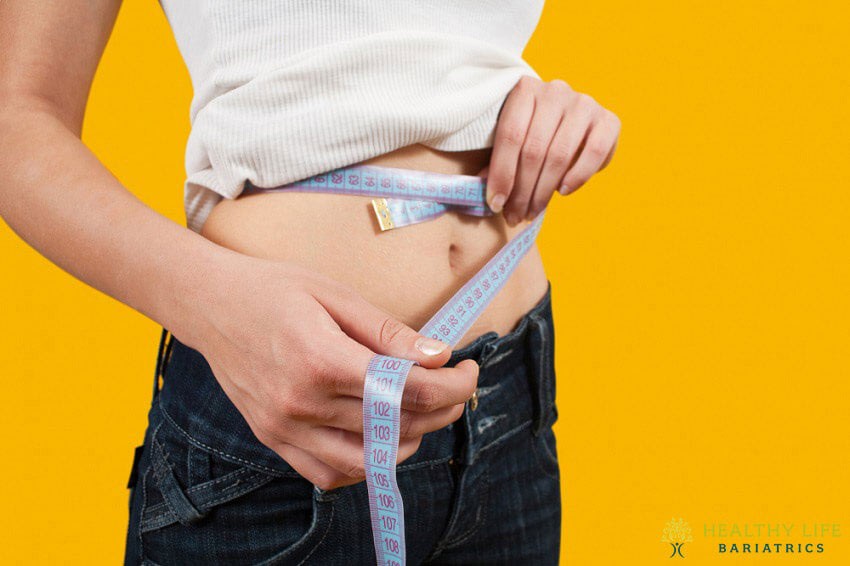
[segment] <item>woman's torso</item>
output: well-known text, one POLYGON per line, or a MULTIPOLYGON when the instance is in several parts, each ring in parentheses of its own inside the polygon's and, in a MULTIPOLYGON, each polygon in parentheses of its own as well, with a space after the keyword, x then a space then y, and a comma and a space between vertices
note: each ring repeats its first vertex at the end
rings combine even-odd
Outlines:
MULTIPOLYGON (((508 226, 502 215, 480 218, 451 211, 436 219, 385 232, 379 231, 371 205, 371 197, 317 193, 264 193, 223 200, 215 206, 202 228, 202 235, 221 245, 252 256, 295 262, 353 287, 372 303, 417 330, 508 241, 527 225, 508 226)), ((511 331, 524 314, 544 296, 548 283, 539 252, 535 245, 520 262, 503 288, 456 346, 460 348, 487 331, 495 331, 502 335, 511 331)), ((476 175, 489 161, 490 149, 455 152, 444 152, 416 144, 367 160, 361 163, 453 174, 476 175)))

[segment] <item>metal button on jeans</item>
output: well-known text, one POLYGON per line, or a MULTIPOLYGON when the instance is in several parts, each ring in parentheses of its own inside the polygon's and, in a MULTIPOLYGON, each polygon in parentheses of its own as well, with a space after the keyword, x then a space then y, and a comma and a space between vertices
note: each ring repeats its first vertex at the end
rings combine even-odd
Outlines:
POLYGON ((469 406, 470 410, 474 411, 477 409, 478 405, 478 389, 476 388, 477 389, 473 392, 472 396, 469 401, 469 406))

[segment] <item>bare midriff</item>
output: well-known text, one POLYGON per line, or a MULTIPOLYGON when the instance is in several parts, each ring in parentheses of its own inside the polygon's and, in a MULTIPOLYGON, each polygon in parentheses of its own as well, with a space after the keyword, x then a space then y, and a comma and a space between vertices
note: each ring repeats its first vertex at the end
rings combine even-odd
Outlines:
MULTIPOLYGON (((201 233, 213 242, 251 256, 297 263, 351 286, 372 303, 417 330, 506 243, 526 226, 527 221, 510 228, 501 214, 482 218, 451 211, 435 219, 383 232, 379 228, 368 196, 292 192, 253 194, 219 202, 206 220, 201 233)), ((506 284, 455 347, 459 349, 490 330, 503 335, 513 331, 522 317, 542 299, 547 289, 547 279, 538 249, 534 245, 520 262, 506 284)), ((416 143, 361 163, 453 174, 476 175, 489 161, 491 149, 456 152, 438 151, 416 143)))

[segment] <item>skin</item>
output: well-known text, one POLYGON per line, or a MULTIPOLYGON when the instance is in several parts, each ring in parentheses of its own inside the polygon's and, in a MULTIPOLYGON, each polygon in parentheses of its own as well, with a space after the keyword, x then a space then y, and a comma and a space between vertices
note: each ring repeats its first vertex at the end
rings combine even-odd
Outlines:
MULTIPOLYGON (((326 490, 362 481, 362 387, 367 364, 375 352, 415 360, 403 396, 399 462, 416 452, 424 434, 456 421, 477 385, 478 367, 472 359, 446 369, 450 348, 439 351, 415 330, 535 214, 543 210, 558 187, 574 191, 611 160, 619 131, 617 117, 561 81, 520 80, 502 105, 493 149, 446 153, 415 145, 370 159, 368 163, 488 177, 488 203, 505 213, 479 220, 452 213, 433 221, 377 234, 367 198, 337 195, 271 194, 246 197, 218 204, 199 235, 173 222, 143 204, 113 176, 79 139, 92 77, 118 14, 119 0, 5 0, 0 3, 0 215, 24 241, 68 273, 168 328, 179 340, 203 353, 221 386, 260 440, 314 484, 326 490), (384 268, 379 282, 369 275, 377 262, 384 268), (309 221, 317 206, 323 210, 323 222, 309 221)), ((530 250, 506 285, 458 347, 490 329, 505 334, 544 295, 547 280, 537 248, 530 250)))

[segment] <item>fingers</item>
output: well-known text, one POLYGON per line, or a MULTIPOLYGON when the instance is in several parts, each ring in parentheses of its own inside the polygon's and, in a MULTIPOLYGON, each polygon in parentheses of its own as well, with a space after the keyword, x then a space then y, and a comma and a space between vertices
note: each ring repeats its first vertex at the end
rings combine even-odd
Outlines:
POLYGON ((580 150, 580 154, 563 178, 560 191, 565 195, 573 192, 585 184, 593 174, 599 171, 606 165, 613 153, 620 127, 619 119, 609 112, 594 122, 589 131, 580 150))
POLYGON ((503 106, 496 128, 494 145, 487 177, 487 204, 496 213, 500 212, 510 196, 515 183, 519 154, 525 140, 534 110, 535 102, 530 77, 522 77, 508 96, 503 106))
POLYGON ((424 337, 372 305, 356 292, 343 285, 330 282, 315 297, 338 325, 335 331, 319 333, 310 345, 313 354, 303 361, 305 373, 309 375, 309 386, 303 386, 293 395, 302 401, 290 401, 290 410, 296 411, 299 418, 319 418, 321 422, 334 416, 334 409, 328 405, 337 397, 344 396, 362 399, 368 365, 376 352, 405 359, 422 360, 419 365, 413 365, 408 375, 402 398, 402 407, 409 410, 426 413, 461 404, 470 398, 477 384, 479 367, 474 360, 465 360, 450 368, 442 367, 451 355, 447 346, 439 355, 429 356, 423 355, 416 345, 424 337))
MULTIPOLYGON (((365 478, 365 468, 362 436, 326 427, 321 427, 312 430, 305 438, 313 446, 323 447, 312 455, 299 446, 287 443, 276 444, 271 448, 300 474, 306 479, 323 490, 328 490, 358 483, 365 478)), ((421 438, 400 441, 397 457, 397 464, 402 462, 417 452, 421 443, 421 438)))
MULTIPOLYGON (((428 413, 462 404, 470 399, 477 386, 480 367, 474 360, 468 359, 460 362, 454 367, 429 369, 414 365, 408 374, 403 391, 401 405, 402 409, 423 413, 428 413)), ((334 367, 329 367, 323 375, 316 376, 317 385, 327 393, 335 396, 323 397, 313 403, 317 405, 323 403, 331 404, 337 401, 337 396, 347 396, 362 401, 365 378, 365 368, 360 374, 359 367, 362 360, 354 364, 346 364, 343 360, 334 367)), ((338 416, 339 411, 326 405, 322 407, 304 407, 299 411, 305 419, 318 419, 321 423, 333 418, 345 418, 338 416)))
MULTIPOLYGON (((332 399, 324 403, 314 401, 290 405, 284 414, 267 416, 258 420, 249 414, 246 417, 258 440, 278 454, 303 476, 321 488, 327 489, 356 483, 364 478, 362 400, 354 397, 332 399)), ((440 429, 457 420, 462 414, 465 401, 471 397, 474 386, 470 387, 467 382, 477 383, 478 365, 472 359, 459 363, 460 373, 454 376, 468 385, 443 392, 440 387, 426 385, 426 380, 420 379, 410 392, 405 387, 405 394, 411 398, 409 405, 434 409, 429 412, 416 412, 405 409, 403 400, 400 420, 398 462, 402 462, 416 452, 424 434, 440 429), (453 402, 457 399, 463 399, 458 403, 453 402)), ((421 372, 446 372, 455 368, 428 370, 414 365, 421 372)))
POLYGON ((327 490, 346 485, 351 485, 359 482, 362 478, 348 476, 300 447, 282 440, 273 433, 269 433, 265 429, 258 427, 258 423, 248 412, 243 415, 260 442, 272 450, 296 470, 300 474, 310 482, 322 489, 327 490))
POLYGON ((322 393, 321 398, 327 402, 338 396, 363 398, 365 383, 365 378, 369 363, 375 354, 365 346, 341 333, 325 344, 317 346, 317 358, 312 367, 312 379, 316 389, 322 393))
MULTIPOLYGON (((289 409, 291 413, 297 413, 301 424, 282 430, 277 434, 263 435, 262 442, 277 452, 304 476, 323 489, 356 483, 364 478, 363 447, 362 378, 353 379, 355 374, 349 368, 350 383, 361 382, 356 387, 358 396, 341 397, 289 409), (294 444, 303 451, 292 451, 294 444), (318 427, 309 423, 322 423, 318 427)), ((461 417, 466 401, 471 397, 477 384, 479 366, 474 360, 464 360, 452 368, 429 369, 414 365, 409 373, 402 397, 399 436, 398 463, 402 462, 416 452, 424 434, 444 427, 461 417)), ((261 430, 274 430, 272 426, 266 426, 261 430)), ((376 458, 385 458, 387 454, 378 454, 376 458)))
POLYGON ((498 120, 493 150, 489 166, 478 175, 487 177, 487 200, 493 212, 503 211, 506 223, 513 226, 524 220, 532 220, 546 208, 555 189, 567 194, 579 188, 594 174, 608 165, 614 154, 620 127, 619 119, 611 112, 603 108, 590 96, 573 91, 567 83, 558 79, 546 83, 530 76, 523 76, 506 99, 498 120))
POLYGON ((444 365, 451 357, 451 347, 444 342, 420 334, 385 311, 371 304, 357 292, 341 284, 336 284, 316 298, 323 306, 343 331, 351 338, 376 353, 415 361, 423 367, 435 368, 444 365))
POLYGON ((281 444, 274 447, 274 451, 306 479, 323 490, 328 490, 348 485, 359 483, 363 478, 348 476, 311 455, 302 449, 290 444, 281 444))
MULTIPOLYGON (((530 125, 520 151, 516 177, 513 189, 503 211, 507 223, 512 226, 527 218, 532 198, 539 184, 539 180, 544 163, 550 151, 553 138, 564 116, 564 107, 563 98, 570 89, 563 81, 553 81, 549 83, 542 83, 541 88, 538 92, 530 125)), ((554 185, 549 184, 547 188, 550 196, 554 190, 554 185)))
MULTIPOLYGON (((317 427, 307 430, 299 439, 305 446, 309 446, 313 455, 324 464, 350 478, 365 479, 364 444, 363 435, 347 431, 329 427, 317 427)), ((421 444, 421 437, 410 439, 402 439, 399 443, 397 457, 398 463, 414 454, 421 444)), ((375 463, 387 465, 389 454, 381 453, 374 455, 375 463)))
POLYGON ((616 150, 619 138, 619 136, 615 141, 608 155, 602 165, 600 169, 601 170, 608 166, 613 157, 616 150))
MULTIPOLYGON (((465 405, 461 403, 455 405, 443 407, 430 412, 419 412, 402 409, 400 418, 399 433, 401 438, 414 438, 443 428, 455 421, 462 415, 465 405)), ((324 419, 316 419, 316 423, 361 434, 363 433, 363 409, 362 400, 354 397, 338 397, 328 403, 334 407, 324 419)))
MULTIPOLYGON (((406 380, 402 399, 402 408, 419 412, 430 412, 462 403, 470 398, 477 385, 479 366, 474 360, 463 360, 454 367, 429 368, 413 365, 406 380)), ((316 371, 314 377, 315 385, 328 395, 324 398, 331 404, 337 396, 345 396, 362 399, 367 368, 373 354, 366 348, 349 340, 344 340, 334 347, 339 354, 321 362, 321 369, 316 371)))
POLYGON ((468 359, 460 362, 453 368, 426 369, 415 366, 412 367, 404 387, 401 405, 403 409, 419 412, 430 412, 463 403, 470 399, 476 388, 479 374, 479 366, 474 360, 468 359))
POLYGON ((545 160, 541 174, 528 212, 534 217, 545 208, 554 192, 562 185, 562 181, 570 165, 574 163, 582 143, 585 138, 594 118, 595 104, 591 98, 580 94, 569 107, 554 136, 545 160))

